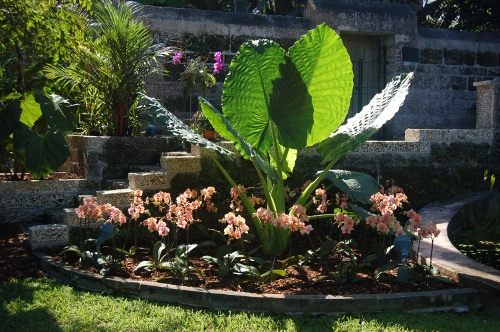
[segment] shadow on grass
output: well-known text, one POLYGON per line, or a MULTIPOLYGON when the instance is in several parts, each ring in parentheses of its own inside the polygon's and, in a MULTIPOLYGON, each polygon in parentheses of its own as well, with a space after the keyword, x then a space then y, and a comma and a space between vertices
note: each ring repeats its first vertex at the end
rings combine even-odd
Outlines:
POLYGON ((52 315, 46 308, 36 307, 34 299, 36 292, 42 289, 54 288, 58 286, 50 282, 40 282, 36 279, 29 279, 35 282, 13 281, 0 283, 0 331, 7 331, 63 331, 57 322, 57 318, 52 315))

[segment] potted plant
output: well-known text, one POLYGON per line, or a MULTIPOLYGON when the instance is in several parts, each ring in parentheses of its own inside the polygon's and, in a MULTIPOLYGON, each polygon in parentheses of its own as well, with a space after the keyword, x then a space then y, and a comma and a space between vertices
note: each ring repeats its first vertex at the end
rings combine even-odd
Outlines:
POLYGON ((197 133, 208 139, 214 139, 217 137, 217 133, 208 119, 204 113, 200 111, 197 111, 191 119, 191 128, 197 133))
POLYGON ((196 57, 188 60, 187 64, 184 71, 181 74, 180 78, 183 89, 183 95, 185 101, 189 97, 189 114, 191 118, 192 112, 192 100, 194 95, 205 96, 207 89, 212 86, 216 83, 215 77, 209 72, 205 61, 203 61, 200 57, 196 57))

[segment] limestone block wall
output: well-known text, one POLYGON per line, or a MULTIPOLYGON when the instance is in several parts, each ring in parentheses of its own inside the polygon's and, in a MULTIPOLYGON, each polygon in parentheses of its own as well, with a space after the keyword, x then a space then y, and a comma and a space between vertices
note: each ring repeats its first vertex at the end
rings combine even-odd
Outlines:
POLYGON ((105 189, 106 185, 106 180, 121 179, 126 179, 129 173, 142 167, 150 171, 160 167, 160 158, 163 152, 178 151, 184 150, 180 138, 169 136, 141 137, 122 137, 69 135, 66 138, 70 151, 70 156, 68 160, 60 169, 62 171, 75 173, 93 183, 95 190, 105 189))
MULTIPOLYGON (((417 17, 409 5, 351 0, 310 0, 302 18, 214 12, 198 10, 151 7, 146 6, 144 14, 149 17, 144 21, 150 28, 157 41, 170 45, 179 45, 185 52, 205 56, 210 67, 213 62, 213 52, 222 51, 224 59, 224 71, 216 75, 217 85, 208 91, 207 98, 216 105, 220 104, 221 87, 230 62, 241 43, 249 39, 262 38, 274 39, 286 49, 310 29, 325 22, 342 36, 355 35, 376 36, 380 38, 380 48, 385 50, 385 81, 403 72, 415 71, 415 78, 405 104, 391 122, 384 127, 382 139, 403 139, 407 128, 432 129, 475 129, 476 88, 473 83, 500 77, 500 35, 421 28, 417 28, 417 17)), ((162 100, 168 109, 181 117, 188 118, 186 102, 182 98, 182 90, 179 84, 179 77, 182 67, 172 65, 171 60, 166 60, 161 66, 171 71, 169 77, 151 76, 148 81, 147 94, 162 100)))
POLYGON ((50 214, 52 209, 72 208, 76 206, 78 195, 93 192, 93 183, 84 179, 69 179, 67 180, 41 180, 19 181, 0 181, 0 223, 45 223, 53 217, 50 214))

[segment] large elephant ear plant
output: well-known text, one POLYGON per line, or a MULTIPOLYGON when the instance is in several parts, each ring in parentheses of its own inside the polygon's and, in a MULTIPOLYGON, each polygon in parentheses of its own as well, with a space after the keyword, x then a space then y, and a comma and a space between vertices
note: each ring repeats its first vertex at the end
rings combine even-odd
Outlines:
POLYGON ((0 101, 0 117, 5 123, 0 129, 0 140, 2 155, 0 162, 6 169, 6 173, 10 172, 13 179, 18 177, 17 171, 28 170, 35 179, 41 179, 45 176, 57 170, 69 157, 70 152, 64 136, 76 128, 78 118, 77 105, 71 104, 66 100, 56 95, 47 96, 40 93, 26 95, 25 99, 10 98, 5 101, 0 101), (19 168, 16 163, 20 163, 23 167, 19 168))
MULTIPOLYGON (((284 181, 293 170, 298 151, 306 147, 316 145, 319 153, 324 157, 325 168, 295 202, 305 207, 314 189, 326 178, 332 180, 346 173, 336 173, 330 170, 338 159, 366 140, 397 112, 408 91, 411 74, 396 78, 355 117, 342 126, 348 111, 353 87, 353 76, 350 58, 339 36, 324 23, 300 38, 287 52, 274 42, 267 40, 255 40, 244 43, 230 65, 230 71, 224 83, 221 112, 201 97, 200 107, 219 134, 233 143, 242 156, 254 162, 262 182, 268 206, 276 214, 285 211, 284 181)), ((290 232, 286 229, 273 227, 270 223, 264 225, 254 216, 253 222, 263 250, 275 254, 280 254, 287 246, 290 232)), ((351 171, 343 189, 353 191, 354 197, 366 197, 380 189, 376 181, 366 181, 366 176, 351 171)), ((215 148, 215 144, 186 133, 186 129, 181 125, 168 128, 175 133, 182 135, 187 141, 209 148, 215 148)), ((255 211, 245 194, 239 196, 251 216, 255 211)), ((151 100, 160 115, 170 119, 172 115, 151 100)), ((237 186, 223 168, 223 173, 232 185, 237 186)))

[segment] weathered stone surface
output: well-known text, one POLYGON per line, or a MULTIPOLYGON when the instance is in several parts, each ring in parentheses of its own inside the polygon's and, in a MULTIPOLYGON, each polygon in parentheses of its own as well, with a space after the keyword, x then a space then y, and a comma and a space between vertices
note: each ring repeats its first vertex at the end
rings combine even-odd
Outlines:
POLYGON ((121 208, 130 206, 133 190, 129 189, 116 189, 118 190, 97 191, 96 194, 98 204, 104 204, 108 203, 118 208, 121 208))
POLYGON ((66 246, 69 242, 69 233, 67 225, 55 224, 51 224, 49 225, 40 225, 29 227, 29 244, 34 250, 42 248, 60 248, 66 246))
POLYGON ((162 156, 160 160, 161 166, 164 171, 169 172, 173 172, 177 173, 184 172, 197 172, 201 171, 201 167, 200 158, 192 155, 175 155, 169 154, 171 155, 162 156))
POLYGON ((170 189, 170 182, 173 177, 176 173, 174 172, 149 172, 147 173, 129 173, 128 177, 129 181, 129 188, 133 190, 139 189, 144 190, 152 189, 153 190, 162 190, 164 191, 170 189))

